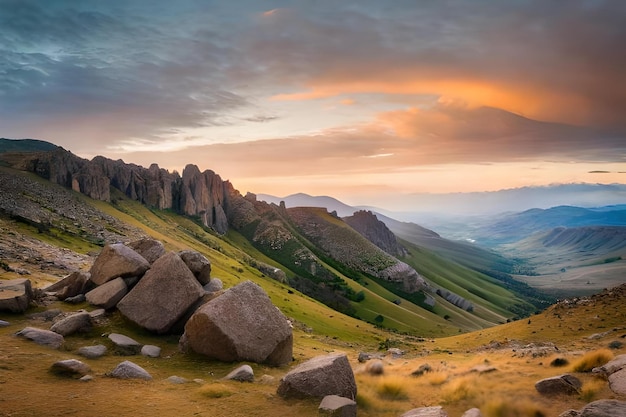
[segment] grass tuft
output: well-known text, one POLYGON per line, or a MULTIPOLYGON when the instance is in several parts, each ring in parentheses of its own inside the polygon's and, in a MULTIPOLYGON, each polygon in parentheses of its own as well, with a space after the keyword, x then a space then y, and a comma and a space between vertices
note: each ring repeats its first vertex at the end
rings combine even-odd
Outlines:
POLYGON ((482 409, 486 417, 547 417, 548 413, 532 401, 528 400, 518 400, 512 401, 509 399, 495 399, 486 403, 482 409))
POLYGON ((477 387, 479 384, 476 376, 466 376, 451 381, 442 389, 442 400, 447 403, 452 403, 464 400, 474 399, 478 393, 477 387))
POLYGON ((406 381, 402 378, 394 376, 392 377, 386 377, 380 381, 376 388, 376 392, 381 399, 397 401, 402 400, 408 399, 408 394, 406 388, 406 381))
POLYGON ((611 360, 614 356, 610 350, 606 349, 600 349, 588 352, 575 362, 573 363, 572 368, 574 372, 590 372, 593 368, 601 366, 605 364, 611 360))
POLYGON ((438 386, 443 384, 447 381, 449 377, 448 373, 440 371, 435 371, 437 372, 431 372, 427 374, 425 374, 424 380, 426 380, 430 385, 434 386, 438 386))
POLYGON ((219 383, 214 384, 207 384, 201 387, 198 391, 204 396, 210 398, 225 398, 230 396, 235 393, 227 386, 223 384, 219 383))
POLYGON ((598 378, 595 378, 591 380, 584 383, 581 392, 580 396, 582 400, 586 402, 590 402, 594 401, 599 393, 604 389, 606 385, 606 381, 598 378))

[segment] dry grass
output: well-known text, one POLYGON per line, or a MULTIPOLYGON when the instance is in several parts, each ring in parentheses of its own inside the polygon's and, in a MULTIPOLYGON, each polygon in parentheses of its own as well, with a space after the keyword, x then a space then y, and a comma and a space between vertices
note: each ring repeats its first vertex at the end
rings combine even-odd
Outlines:
POLYGON ((594 378, 584 382, 583 385, 580 396, 583 401, 587 402, 591 402, 595 400, 598 396, 607 386, 607 382, 600 378, 594 378))
POLYGON ((500 399, 501 398, 488 401, 482 408, 482 411, 485 417, 546 417, 550 415, 546 410, 531 400, 522 400, 500 399))
POLYGON ((443 384, 448 381, 449 377, 449 373, 442 371, 437 371, 433 372, 430 372, 424 375, 423 379, 429 384, 433 386, 439 386, 443 384))
POLYGON ((478 387, 481 385, 476 375, 471 375, 454 379, 445 385, 442 390, 442 400, 446 403, 451 403, 469 400, 476 398, 479 393, 478 387))
POLYGON ((407 383, 406 378, 398 376, 387 376, 381 379, 376 388, 377 395, 382 399, 395 401, 399 401, 408 399, 407 383))
POLYGON ((214 383, 212 384, 208 384, 204 385, 199 389, 199 393, 204 396, 208 398, 225 398, 230 396, 234 393, 232 389, 224 384, 220 383, 214 383))
POLYGON ((582 357, 572 364, 572 370, 575 372, 590 372, 593 368, 601 366, 613 359, 614 355, 612 351, 608 349, 600 349, 593 351, 589 352, 582 356, 582 357))

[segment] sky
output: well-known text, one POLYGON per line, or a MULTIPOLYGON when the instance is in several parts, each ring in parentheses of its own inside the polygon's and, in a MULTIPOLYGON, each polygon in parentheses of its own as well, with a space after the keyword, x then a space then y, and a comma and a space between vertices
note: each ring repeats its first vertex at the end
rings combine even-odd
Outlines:
POLYGON ((48 140, 86 159, 99 155, 147 166, 152 163, 181 173, 187 163, 213 170, 240 190, 283 196, 299 192, 337 197, 350 204, 379 205, 419 193, 473 192, 562 183, 626 183, 626 2, 619 0, 420 0, 345 0, 267 1, 153 0, 61 1, 0 0, 0 137, 48 140))

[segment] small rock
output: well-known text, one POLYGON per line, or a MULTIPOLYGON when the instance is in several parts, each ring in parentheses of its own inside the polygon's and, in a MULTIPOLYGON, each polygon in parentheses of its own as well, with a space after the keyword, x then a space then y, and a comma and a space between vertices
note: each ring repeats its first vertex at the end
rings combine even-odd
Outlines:
POLYGON ((392 358, 398 358, 402 357, 405 353, 405 352, 398 348, 389 348, 386 353, 392 356, 392 358))
POLYGON ((376 353, 372 353, 360 352, 358 357, 358 361, 362 363, 368 361, 372 359, 381 359, 384 357, 381 355, 376 353))
POLYGON ((82 303, 86 301, 86 297, 85 294, 78 294, 78 295, 70 297, 68 297, 63 300, 65 303, 72 304, 78 304, 82 303))
POLYGON ((82 356, 90 359, 94 359, 99 358, 105 355, 107 351, 106 346, 102 345, 96 345, 94 346, 90 346, 82 347, 78 349, 78 354, 82 356))
POLYGON ((270 375, 264 374, 258 379, 258 383, 266 385, 271 385, 275 383, 276 379, 276 378, 270 375))
POLYGON ((357 413, 357 403, 351 399, 334 395, 328 395, 323 398, 318 409, 320 416, 329 417, 356 417, 357 413))
POLYGON ((254 374, 253 370, 249 365, 245 364, 237 368, 224 377, 223 379, 228 380, 234 380, 242 382, 254 382, 254 374))
POLYGON ((80 381, 85 382, 89 382, 94 380, 94 377, 91 375, 85 375, 79 379, 80 381))
POLYGON ((91 274, 79 271, 76 271, 57 282, 45 288, 44 291, 54 293, 59 300, 65 300, 70 297, 74 297, 85 292, 90 275, 91 274))
POLYGON ((578 378, 570 374, 566 374, 549 378, 538 381, 535 385, 536 390, 541 394, 546 395, 558 395, 563 394, 574 395, 579 394, 582 387, 582 384, 578 378))
POLYGON ((431 407, 423 407, 412 409, 401 415, 401 417, 448 417, 448 414, 443 410, 441 406, 433 406, 431 407))
POLYGON ((64 337, 57 333, 47 330, 30 327, 27 327, 22 330, 16 333, 16 336, 22 337, 30 340, 40 345, 47 346, 56 349, 60 348, 64 341, 64 337))
POLYGON ((570 363, 569 362, 567 359, 558 357, 560 358, 556 358, 550 362, 550 366, 553 367, 561 367, 566 366, 570 363))
POLYGON ((123 355, 135 355, 140 353, 142 345, 138 342, 131 338, 124 335, 119 334, 115 333, 111 333, 108 337, 114 344, 116 349, 116 353, 123 355))
POLYGON ((204 291, 208 293, 214 293, 222 290, 223 288, 223 281, 218 278, 212 278, 208 283, 203 286, 204 291))
POLYGON ((490 373, 498 370, 495 366, 485 365, 478 365, 476 366, 475 366, 468 371, 471 373, 476 373, 481 374, 490 373))
POLYGON ((141 354, 148 357, 157 358, 160 356, 161 352, 161 348, 157 346, 151 345, 144 345, 141 349, 141 354))
POLYGON ((473 408, 471 409, 466 411, 462 416, 463 417, 483 417, 483 415, 479 409, 477 408, 473 408))
POLYGON ((375 359, 377 360, 372 360, 368 362, 366 366, 366 370, 369 374, 374 375, 382 375, 384 372, 384 366, 383 362, 379 359, 375 359))
POLYGON ((86 374, 90 371, 90 367, 84 363, 78 360, 74 359, 69 359, 60 361, 54 363, 51 368, 51 372, 60 375, 72 376, 76 375, 80 375, 82 376, 86 374))
POLYGON ((206 381, 202 379, 198 378, 193 379, 193 382, 199 384, 205 384, 206 381))
POLYGON ((81 312, 79 313, 73 314, 60 320, 51 326, 50 330, 56 333, 60 334, 64 336, 68 336, 78 332, 87 332, 91 330, 92 326, 90 314, 87 312, 81 312))
POLYGON ((184 384, 190 382, 185 378, 177 376, 171 376, 166 379, 166 380, 171 383, 174 384, 184 384))
POLYGON ((411 373, 412 376, 421 376, 424 374, 432 371, 432 367, 428 364, 422 364, 419 368, 411 373))
POLYGON ((138 365, 132 362, 128 361, 124 361, 116 366, 116 368, 108 375, 115 378, 124 379, 138 379, 151 380, 152 376, 144 369, 138 365))
POLYGON ((50 321, 62 313, 63 312, 59 309, 49 309, 51 310, 46 310, 42 312, 36 313, 31 314, 27 316, 28 318, 36 320, 50 321))
POLYGON ((2 320, 0 320, 0 327, 6 327, 10 325, 10 323, 6 321, 2 320))

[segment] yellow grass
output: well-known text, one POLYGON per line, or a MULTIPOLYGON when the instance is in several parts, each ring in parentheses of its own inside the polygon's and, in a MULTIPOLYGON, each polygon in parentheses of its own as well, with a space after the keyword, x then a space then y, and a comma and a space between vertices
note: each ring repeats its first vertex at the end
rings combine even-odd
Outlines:
POLYGON ((404 400, 408 399, 408 393, 406 388, 407 384, 407 379, 403 377, 397 376, 385 376, 378 384, 376 390, 379 397, 383 399, 396 401, 400 400, 404 400))
POLYGON ((550 415, 540 406, 529 400, 504 399, 500 398, 491 400, 482 407, 483 414, 487 417, 547 417, 550 415))
POLYGON ((478 387, 481 385, 477 375, 469 375, 467 376, 460 377, 451 381, 444 386, 442 390, 442 399, 444 403, 451 403, 466 400, 470 400, 476 397, 479 393, 478 387))
POLYGON ((423 379, 433 386, 439 386, 443 384, 448 380, 449 376, 450 375, 446 372, 442 371, 437 371, 433 372, 430 372, 424 375, 423 379))
POLYGON ((207 384, 203 386, 199 390, 200 394, 206 397, 211 398, 224 398, 233 395, 233 392, 230 387, 220 383, 215 383, 211 384, 207 384))
POLYGON ((589 352, 582 356, 582 357, 572 364, 572 370, 575 372, 590 372, 593 368, 601 366, 613 359, 614 355, 612 351, 608 349, 600 349, 593 351, 589 352))

